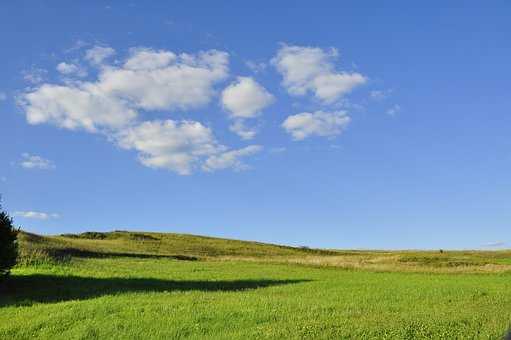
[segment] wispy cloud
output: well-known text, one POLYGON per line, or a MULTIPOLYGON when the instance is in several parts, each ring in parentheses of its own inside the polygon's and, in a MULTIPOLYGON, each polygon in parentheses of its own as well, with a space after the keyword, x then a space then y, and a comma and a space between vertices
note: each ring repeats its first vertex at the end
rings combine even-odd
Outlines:
POLYGON ((240 158, 258 153, 262 150, 262 146, 258 145, 252 145, 246 147, 242 149, 234 150, 225 152, 219 155, 215 155, 208 158, 203 167, 204 171, 212 171, 220 169, 231 168, 235 170, 240 171, 249 169, 250 167, 240 161, 240 158))
POLYGON ((266 64, 268 63, 261 62, 257 62, 249 60, 245 62, 245 64, 251 71, 255 73, 259 73, 265 71, 268 65, 266 64))
POLYGON ((370 92, 370 97, 371 99, 379 101, 387 99, 391 94, 392 92, 392 90, 373 90, 371 91, 370 92))
POLYGON ((55 164, 51 161, 40 156, 34 155, 32 155, 28 153, 23 153, 22 155, 22 159, 20 162, 21 167, 28 169, 29 169, 52 170, 56 168, 55 164))
POLYGON ((287 150, 286 147, 273 147, 269 149, 269 152, 273 154, 276 154, 285 152, 287 150))
POLYGON ((22 73, 23 77, 24 80, 34 85, 36 85, 42 83, 46 78, 48 71, 44 69, 34 67, 33 69, 23 71, 22 73))
POLYGON ((400 105, 396 104, 394 105, 386 111, 387 114, 391 116, 394 116, 401 111, 401 109, 400 105))
POLYGON ((106 46, 94 46, 86 51, 85 58, 86 60, 95 65, 100 65, 104 62, 103 61, 113 56, 116 52, 113 48, 106 46))
POLYGON ((56 70, 60 73, 67 76, 74 75, 78 77, 83 77, 87 76, 87 71, 79 65, 72 63, 71 63, 62 62, 57 65, 56 70))
POLYGON ((494 242, 489 242, 483 245, 483 247, 496 248, 498 248, 506 246, 506 242, 502 241, 496 241, 494 242))
POLYGON ((54 219, 60 218, 60 215, 55 213, 50 213, 34 211, 16 211, 13 215, 29 219, 43 220, 54 219))
POLYGON ((290 116, 283 122, 282 127, 292 136, 295 141, 299 141, 311 136, 332 137, 336 136, 342 133, 351 120, 349 116, 347 116, 345 111, 331 112, 317 111, 312 113, 308 112, 305 112, 290 116))
POLYGON ((79 39, 80 40, 76 40, 71 47, 65 50, 64 49, 64 53, 69 53, 74 52, 83 48, 90 45, 90 44, 84 41, 79 39))

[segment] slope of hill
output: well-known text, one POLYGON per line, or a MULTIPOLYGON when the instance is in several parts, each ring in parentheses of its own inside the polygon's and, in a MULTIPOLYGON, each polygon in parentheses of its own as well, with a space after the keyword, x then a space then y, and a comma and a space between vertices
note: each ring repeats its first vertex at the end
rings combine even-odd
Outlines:
POLYGON ((452 272, 500 272, 511 271, 511 251, 372 251, 350 250, 325 250, 285 246, 255 242, 182 234, 122 231, 112 232, 88 232, 80 234, 68 234, 56 236, 44 236, 23 232, 19 236, 21 254, 20 265, 54 262, 66 262, 74 258, 129 257, 146 258, 172 258, 182 260, 234 260, 264 262, 293 263, 306 265, 340 267, 350 269, 363 269, 377 271, 452 272))
POLYGON ((109 257, 114 256, 137 257, 173 257, 179 259, 194 260, 207 257, 252 257, 295 256, 318 255, 325 256, 337 254, 333 251, 304 248, 299 248, 262 243, 183 234, 117 231, 112 232, 88 232, 80 234, 68 234, 56 236, 44 236, 23 232, 19 235, 22 262, 33 262, 49 260, 64 260, 69 257, 109 257))

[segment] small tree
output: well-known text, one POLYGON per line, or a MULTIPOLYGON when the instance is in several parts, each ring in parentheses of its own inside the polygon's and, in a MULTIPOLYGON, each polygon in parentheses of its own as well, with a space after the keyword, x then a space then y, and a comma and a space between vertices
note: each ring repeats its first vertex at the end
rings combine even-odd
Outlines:
POLYGON ((3 211, 0 204, 0 279, 6 276, 10 273, 10 269, 15 265, 18 253, 18 249, 17 238, 18 230, 15 229, 12 223, 12 219, 10 217, 7 213, 3 211))

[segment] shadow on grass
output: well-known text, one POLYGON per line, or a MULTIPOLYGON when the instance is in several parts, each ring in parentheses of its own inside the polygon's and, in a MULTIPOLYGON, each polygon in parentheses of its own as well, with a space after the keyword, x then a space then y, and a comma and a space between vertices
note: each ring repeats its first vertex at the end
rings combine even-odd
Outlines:
POLYGON ((190 261, 195 261, 199 259, 193 256, 181 255, 168 255, 154 254, 134 253, 112 252, 101 252, 85 250, 74 248, 58 248, 56 249, 51 249, 48 251, 50 256, 55 259, 60 261, 64 261, 72 257, 91 258, 100 258, 123 257, 137 258, 148 259, 152 259, 165 258, 170 259, 190 261))
POLYGON ((43 275, 42 274, 23 276, 13 276, 6 280, 0 288, 0 307, 9 306, 29 306, 35 303, 48 303, 72 300, 82 300, 107 295, 111 295, 132 292, 161 292, 184 291, 203 291, 207 292, 224 291, 238 291, 304 282, 308 280, 244 280, 222 281, 179 281, 143 278, 97 278, 70 276, 43 275))

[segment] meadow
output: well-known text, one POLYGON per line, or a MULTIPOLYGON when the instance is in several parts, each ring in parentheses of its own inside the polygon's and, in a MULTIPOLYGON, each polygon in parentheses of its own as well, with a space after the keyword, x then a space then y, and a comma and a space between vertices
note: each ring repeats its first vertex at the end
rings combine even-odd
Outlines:
POLYGON ((21 258, 0 296, 0 339, 177 339, 181 338, 248 339, 316 338, 325 339, 501 339, 511 324, 511 251, 344 251, 309 249, 177 234, 118 232, 47 237, 24 233, 20 237, 21 258))

